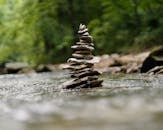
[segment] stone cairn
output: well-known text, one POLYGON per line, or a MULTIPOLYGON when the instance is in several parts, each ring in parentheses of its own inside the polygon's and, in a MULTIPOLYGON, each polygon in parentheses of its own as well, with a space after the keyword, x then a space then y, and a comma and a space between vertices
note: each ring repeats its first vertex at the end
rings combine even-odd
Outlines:
POLYGON ((92 54, 93 49, 94 51, 94 46, 92 37, 89 35, 88 30, 85 25, 81 24, 80 24, 78 33, 79 35, 79 42, 76 42, 76 44, 70 47, 74 50, 73 51, 72 58, 69 58, 67 62, 69 63, 69 66, 65 68, 71 70, 71 72, 70 72, 72 80, 65 83, 64 87, 65 89, 82 88, 89 88, 100 87, 103 81, 104 80, 99 80, 98 77, 100 74, 98 71, 94 70, 93 66, 96 61, 93 59, 94 57, 92 54))

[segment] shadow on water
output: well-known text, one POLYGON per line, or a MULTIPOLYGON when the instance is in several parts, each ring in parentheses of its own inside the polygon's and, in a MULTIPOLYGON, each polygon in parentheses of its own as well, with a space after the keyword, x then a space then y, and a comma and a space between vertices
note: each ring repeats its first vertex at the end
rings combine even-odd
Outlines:
POLYGON ((57 71, 53 73, 48 73, 24 75, 8 75, 0 76, 0 116, 1 114, 0 123, 0 129, 11 130, 9 129, 22 130, 74 130, 78 129, 81 130, 100 130, 98 129, 107 130, 141 130, 159 130, 163 128, 163 101, 162 103, 163 95, 163 75, 152 76, 139 74, 125 75, 103 75, 104 82, 102 88, 89 89, 83 90, 61 90, 61 84, 69 79, 66 72, 61 71, 57 71))

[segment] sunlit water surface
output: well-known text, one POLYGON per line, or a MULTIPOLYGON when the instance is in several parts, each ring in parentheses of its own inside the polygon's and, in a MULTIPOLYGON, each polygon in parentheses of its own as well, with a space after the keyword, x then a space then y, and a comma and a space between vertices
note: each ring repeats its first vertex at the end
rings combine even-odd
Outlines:
POLYGON ((53 73, 32 74, 26 75, 4 75, 0 76, 0 130, 70 130, 159 130, 163 129, 163 75, 152 76, 139 74, 125 75, 104 75, 100 78, 104 79, 103 86, 102 88, 79 90, 63 90, 61 86, 62 83, 68 80, 67 72, 57 71, 53 73))

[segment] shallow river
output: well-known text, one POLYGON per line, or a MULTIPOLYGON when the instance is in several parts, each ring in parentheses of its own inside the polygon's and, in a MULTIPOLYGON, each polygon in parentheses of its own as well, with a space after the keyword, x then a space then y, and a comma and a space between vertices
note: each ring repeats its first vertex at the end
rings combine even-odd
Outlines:
POLYGON ((68 80, 67 72, 57 71, 53 73, 32 74, 26 75, 4 75, 0 76, 0 130, 163 130, 163 75, 152 76, 136 74, 128 75, 104 75, 100 78, 104 79, 103 86, 102 88, 81 90, 66 91, 61 88, 62 83, 68 80))

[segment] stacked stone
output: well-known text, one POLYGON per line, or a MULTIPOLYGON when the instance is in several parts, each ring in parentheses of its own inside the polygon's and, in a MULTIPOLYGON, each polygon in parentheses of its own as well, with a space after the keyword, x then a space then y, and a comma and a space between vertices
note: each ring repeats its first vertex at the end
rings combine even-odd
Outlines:
POLYGON ((69 58, 68 61, 68 63, 70 63, 69 67, 66 68, 72 71, 70 73, 73 80, 66 84, 64 88, 68 89, 77 88, 92 88, 101 86, 102 80, 99 80, 97 76, 101 74, 98 71, 94 70, 93 66, 95 62, 93 59, 94 57, 92 54, 93 49, 94 51, 94 46, 92 37, 89 35, 88 30, 85 25, 80 24, 78 33, 79 35, 79 42, 76 42, 76 44, 70 47, 74 50, 72 51, 74 51, 72 55, 73 58, 69 58))

